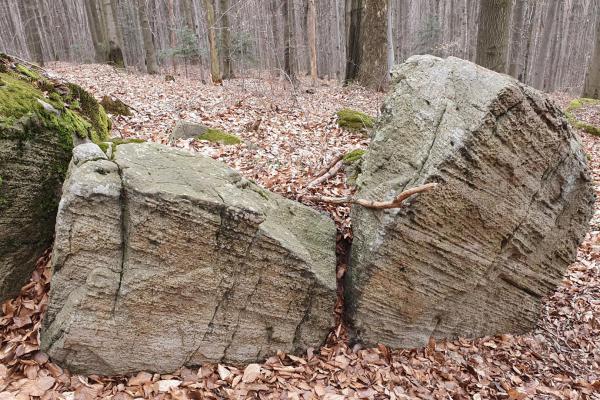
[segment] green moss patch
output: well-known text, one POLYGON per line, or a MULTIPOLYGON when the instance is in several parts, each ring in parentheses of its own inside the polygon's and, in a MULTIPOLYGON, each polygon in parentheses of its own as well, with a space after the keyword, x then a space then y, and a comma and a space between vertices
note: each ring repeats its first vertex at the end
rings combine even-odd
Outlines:
POLYGON ((565 111, 565 114, 570 124, 575 128, 580 129, 588 133, 596 136, 600 136, 600 127, 580 120, 576 117, 575 111, 582 108, 586 106, 591 106, 600 105, 600 100, 594 99, 585 98, 573 99, 565 111))
POLYGON ((338 124, 340 127, 352 130, 362 130, 368 128, 372 128, 374 125, 374 118, 364 113, 354 110, 345 108, 347 109, 339 110, 336 114, 338 118, 338 124))
POLYGON ((145 143, 145 140, 137 138, 114 138, 107 141, 113 143, 113 147, 115 147, 122 144, 139 143, 145 143))
POLYGON ((363 157, 366 152, 365 150, 360 149, 356 149, 349 152, 345 155, 344 154, 343 160, 344 164, 351 164, 359 160, 363 157))
POLYGON ((104 109, 92 95, 76 84, 69 83, 68 85, 69 93, 66 99, 70 104, 75 104, 79 106, 80 113, 89 121, 93 129, 90 139, 96 143, 104 141, 109 138, 109 132, 111 127, 111 123, 104 109))
POLYGON ((26 76, 32 80, 37 81, 43 78, 42 77, 39 73, 38 73, 20 64, 19 63, 16 67, 16 71, 26 76))
POLYGON ((104 96, 100 103, 108 113, 115 115, 128 116, 132 115, 130 108, 124 103, 118 99, 114 99, 108 96, 104 96))
POLYGON ((234 135, 221 130, 219 129, 211 128, 201 135, 196 138, 199 140, 204 140, 215 143, 219 143, 227 145, 234 145, 239 144, 242 142, 240 138, 234 135))

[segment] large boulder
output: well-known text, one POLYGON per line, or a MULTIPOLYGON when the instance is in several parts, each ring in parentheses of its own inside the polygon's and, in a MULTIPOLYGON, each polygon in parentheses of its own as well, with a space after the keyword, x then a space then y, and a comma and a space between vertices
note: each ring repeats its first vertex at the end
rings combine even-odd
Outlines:
POLYGON ((74 143, 87 140, 104 140, 108 134, 109 124, 105 113, 91 95, 75 85, 64 85, 41 75, 37 72, 15 62, 10 57, 0 54, 0 301, 16 294, 29 278, 41 253, 50 246, 54 232, 54 223, 62 186, 74 143))
POLYGON ((545 95, 510 78, 456 58, 443 59, 431 56, 414 56, 393 71, 393 87, 382 108, 382 115, 362 164, 362 172, 358 179, 358 198, 389 200, 405 189, 431 182, 440 183, 434 190, 415 196, 403 209, 373 210, 357 206, 352 209, 354 238, 346 287, 347 315, 354 339, 369 344, 381 343, 397 347, 416 347, 426 344, 429 338, 475 337, 503 333, 521 333, 534 327, 540 311, 541 299, 555 290, 568 266, 575 258, 578 245, 584 236, 592 212, 593 192, 582 147, 560 111, 545 95))
POLYGON ((333 322, 332 313, 336 297, 335 258, 335 226, 329 218, 312 209, 264 190, 219 162, 160 145, 148 144, 119 144, 112 161, 97 151, 77 149, 64 189, 57 220, 53 260, 53 275, 48 309, 41 335, 42 347, 54 360, 80 373, 121 374, 139 370, 171 372, 184 365, 197 365, 204 362, 254 362, 281 351, 292 352, 322 345, 333 322))

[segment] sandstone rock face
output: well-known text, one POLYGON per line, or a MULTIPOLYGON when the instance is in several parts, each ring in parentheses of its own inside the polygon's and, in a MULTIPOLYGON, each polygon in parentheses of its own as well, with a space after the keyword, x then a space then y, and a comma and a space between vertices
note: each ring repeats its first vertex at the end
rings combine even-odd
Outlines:
POLYGON ((54 270, 48 310, 42 330, 42 347, 56 361, 80 373, 118 374, 141 370, 171 372, 183 365, 197 365, 204 362, 249 362, 263 359, 279 350, 292 352, 322 345, 333 322, 332 313, 336 297, 335 266, 335 227, 330 219, 314 210, 271 193, 246 180, 219 162, 154 144, 124 144, 117 147, 113 160, 98 158, 97 152, 79 151, 78 165, 72 164, 64 188, 57 221, 53 263, 54 270))
POLYGON ((592 210, 593 193, 582 148, 557 107, 541 93, 512 79, 456 58, 442 59, 430 56, 415 56, 394 70, 392 90, 382 108, 382 114, 358 179, 359 197, 387 201, 403 190, 423 183, 438 182, 438 188, 412 198, 404 209, 376 211, 354 206, 352 212, 354 238, 346 286, 347 316, 355 339, 369 344, 380 343, 397 347, 416 347, 426 344, 429 338, 473 337, 529 330, 536 324, 542 298, 553 291, 576 254, 576 250, 585 233, 592 210))
MULTIPOLYGON (((38 258, 51 244, 54 233, 54 223, 60 197, 61 187, 68 167, 74 142, 87 140, 91 138, 104 139, 108 134, 107 118, 101 107, 88 114, 76 109, 73 103, 83 104, 68 88, 14 62, 10 57, 0 54, 0 301, 17 294, 30 277, 38 258), (93 115, 106 123, 102 126, 93 126, 90 120, 93 115)), ((88 103, 96 101, 91 96, 81 89, 90 99, 88 103)))

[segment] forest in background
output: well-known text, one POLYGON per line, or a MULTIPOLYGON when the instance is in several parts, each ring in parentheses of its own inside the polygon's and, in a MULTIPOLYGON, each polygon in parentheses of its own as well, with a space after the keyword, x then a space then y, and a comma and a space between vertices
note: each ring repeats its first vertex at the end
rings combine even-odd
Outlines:
MULTIPOLYGON (((218 60, 221 78, 236 76, 269 77, 282 74, 288 63, 300 74, 309 73, 311 64, 311 44, 314 45, 316 72, 319 78, 343 80, 346 75, 348 55, 348 34, 354 8, 360 3, 380 3, 387 7, 387 37, 389 62, 399 63, 414 54, 428 53, 444 57, 453 56, 475 61, 480 15, 480 0, 311 0, 0 0, 0 51, 35 61, 108 62, 112 49, 121 51, 124 66, 141 72, 186 73, 188 65, 200 66, 204 79, 208 79, 211 63, 211 34, 219 55, 218 60)), ((513 0, 510 14, 509 67, 507 72, 528 84, 546 91, 580 92, 592 57, 599 17, 600 0, 513 0)))

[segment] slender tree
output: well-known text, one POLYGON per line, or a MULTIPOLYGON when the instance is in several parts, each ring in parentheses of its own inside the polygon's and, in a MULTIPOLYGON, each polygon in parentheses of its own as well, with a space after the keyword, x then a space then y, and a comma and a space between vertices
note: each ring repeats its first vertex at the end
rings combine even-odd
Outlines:
POLYGON ((307 19, 307 32, 310 55, 310 75, 314 86, 316 82, 317 76, 317 51, 316 34, 317 36, 316 27, 316 9, 315 0, 308 0, 307 19))
POLYGON ((362 0, 346 0, 345 4, 346 10, 345 18, 346 24, 346 65, 345 84, 349 83, 357 78, 360 64, 361 36, 362 4, 362 0))
POLYGON ((516 78, 518 77, 520 68, 521 52, 521 47, 523 35, 524 17, 525 4, 526 0, 515 0, 512 19, 512 26, 510 40, 510 48, 509 65, 508 74, 516 78))
POLYGON ((138 0, 138 15, 141 28, 145 55, 145 61, 148 74, 157 74, 159 70, 154 42, 152 33, 149 22, 148 13, 148 7, 147 0, 138 0))
POLYGON ((229 0, 220 0, 221 22, 221 50, 220 54, 222 58, 223 70, 223 79, 230 79, 234 77, 231 53, 230 24, 229 19, 230 5, 229 0))
POLYGON ((596 18, 595 44, 592 56, 588 68, 585 81, 583 95, 584 97, 600 99, 600 7, 599 7, 596 18))
POLYGON ((84 3, 89 27, 95 53, 95 61, 101 63, 107 62, 108 57, 108 39, 101 15, 101 9, 99 9, 99 4, 97 0, 89 0, 84 3))
POLYGON ((295 29, 295 17, 293 0, 282 0, 284 20, 284 69, 289 79, 294 87, 298 83, 297 78, 296 60, 295 29))
MULTIPOLYGON (((169 44, 171 51, 175 51, 177 47, 177 35, 175 19, 174 6, 174 0, 167 0, 167 12, 168 22, 169 40, 169 44)), ((174 54, 172 59, 172 63, 174 74, 177 70, 177 66, 174 54)))
POLYGON ((205 14, 206 14, 207 30, 210 53, 211 78, 213 83, 220 84, 222 81, 219 62, 219 55, 216 37, 215 20, 215 14, 213 0, 204 0, 205 14))
POLYGON ((510 18, 511 14, 512 0, 481 0, 479 23, 479 29, 477 39, 476 63, 480 65, 492 70, 503 73, 507 72, 509 42, 510 36, 510 18))
POLYGON ((44 65, 44 59, 42 47, 42 41, 39 29, 40 25, 36 13, 36 9, 37 5, 32 0, 26 1, 23 0, 18 2, 19 11, 26 35, 26 44, 32 59, 40 65, 44 65))

